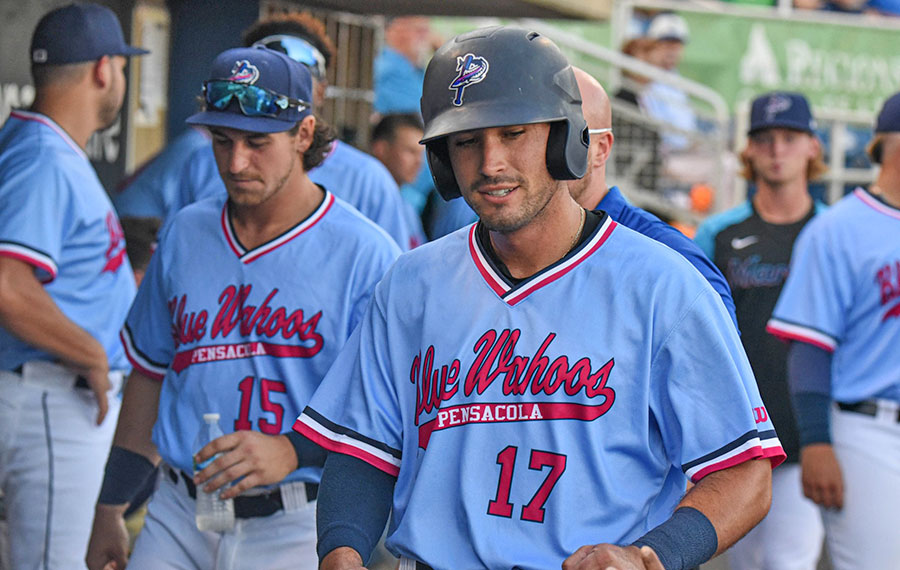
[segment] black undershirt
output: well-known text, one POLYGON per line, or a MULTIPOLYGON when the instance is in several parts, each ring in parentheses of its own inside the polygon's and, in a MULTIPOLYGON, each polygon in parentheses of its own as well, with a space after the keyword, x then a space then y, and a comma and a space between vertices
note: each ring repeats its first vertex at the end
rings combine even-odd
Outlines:
MULTIPOLYGON (((513 285, 517 285, 531 278, 532 275, 521 278, 517 278, 512 276, 507 267, 500 259, 493 248, 489 236, 489 232, 483 224, 479 222, 476 228, 475 235, 476 239, 482 250, 506 279, 513 285)), ((586 211, 585 222, 578 240, 567 253, 567 257, 573 251, 577 249, 592 235, 599 224, 604 214, 602 211, 590 211, 586 211)))

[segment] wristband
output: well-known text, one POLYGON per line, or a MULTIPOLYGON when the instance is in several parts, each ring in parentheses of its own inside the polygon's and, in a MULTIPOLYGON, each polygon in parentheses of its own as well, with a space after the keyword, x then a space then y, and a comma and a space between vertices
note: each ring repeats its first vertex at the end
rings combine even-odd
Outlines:
POLYGON ((146 482, 155 472, 155 466, 145 456, 118 446, 113 446, 110 451, 109 457, 106 465, 104 478, 97 504, 112 505, 118 505, 130 503, 146 482))
POLYGON ((718 546, 717 534, 711 522, 702 512, 691 507, 683 507, 676 510, 670 519, 650 531, 631 545, 639 547, 647 545, 652 548, 666 570, 688 570, 708 561, 714 556, 718 546))

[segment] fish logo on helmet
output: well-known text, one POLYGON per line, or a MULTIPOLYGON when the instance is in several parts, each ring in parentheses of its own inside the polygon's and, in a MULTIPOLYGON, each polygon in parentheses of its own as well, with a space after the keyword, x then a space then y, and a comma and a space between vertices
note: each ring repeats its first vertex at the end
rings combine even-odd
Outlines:
POLYGON ((489 69, 489 63, 484 57, 478 57, 471 53, 469 53, 464 56, 457 56, 457 69, 459 73, 449 86, 449 90, 455 90, 456 94, 453 100, 454 106, 461 106, 463 103, 464 90, 469 86, 483 81, 487 74, 489 69))
POLYGON ((453 133, 489 128, 542 123, 550 124, 546 153, 546 169, 555 180, 580 179, 586 172, 589 141, 588 129, 581 110, 581 97, 571 65, 554 43, 537 32, 510 26, 495 26, 476 30, 455 37, 438 49, 426 68, 421 106, 425 128, 422 140, 436 189, 446 201, 461 196, 450 161, 446 138, 453 133), (457 95, 448 96, 447 87, 457 95))

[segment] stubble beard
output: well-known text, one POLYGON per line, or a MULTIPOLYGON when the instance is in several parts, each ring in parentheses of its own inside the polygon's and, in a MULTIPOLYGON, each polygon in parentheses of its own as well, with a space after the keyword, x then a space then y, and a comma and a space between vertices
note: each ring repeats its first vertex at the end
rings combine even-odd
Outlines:
POLYGON ((290 165, 284 176, 279 179, 270 191, 263 190, 259 192, 236 191, 228 190, 230 201, 236 205, 244 207, 252 207, 261 205, 265 203, 280 192, 286 184, 292 173, 296 165, 297 159, 297 155, 292 152, 290 165))
MULTIPOLYGON (((475 211, 484 227, 490 231, 501 233, 511 233, 521 229, 529 224, 545 210, 555 192, 551 185, 558 181, 553 180, 550 184, 544 187, 542 191, 526 198, 522 205, 515 211, 509 212, 506 216, 502 213, 495 215, 485 215, 486 208, 478 208, 469 204, 475 211)), ((519 191, 526 189, 525 182, 519 180, 519 191)))

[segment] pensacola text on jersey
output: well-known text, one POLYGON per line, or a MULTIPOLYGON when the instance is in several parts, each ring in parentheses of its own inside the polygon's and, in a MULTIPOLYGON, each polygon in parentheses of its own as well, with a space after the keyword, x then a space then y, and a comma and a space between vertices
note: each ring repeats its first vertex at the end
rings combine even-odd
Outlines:
POLYGON ((435 368, 434 360, 435 348, 431 344, 426 350, 423 358, 420 352, 413 359, 409 380, 417 386, 415 424, 419 426, 419 446, 425 448, 433 431, 473 423, 479 423, 561 419, 593 420, 605 414, 615 402, 615 391, 607 384, 615 362, 612 357, 595 371, 590 357, 582 357, 569 366, 569 357, 561 354, 552 360, 545 354, 557 335, 549 332, 532 357, 516 356, 515 349, 521 334, 520 329, 505 329, 500 332, 488 330, 474 343, 473 350, 476 356, 465 376, 462 393, 468 398, 474 391, 481 396, 498 378, 503 377, 502 394, 506 396, 521 396, 530 391, 532 395, 544 394, 551 397, 561 389, 569 396, 575 396, 582 391, 589 398, 603 396, 603 402, 596 405, 554 402, 526 403, 467 404, 442 408, 443 402, 450 400, 458 393, 461 367, 459 359, 435 368), (436 418, 420 425, 420 416, 438 410, 436 418))

